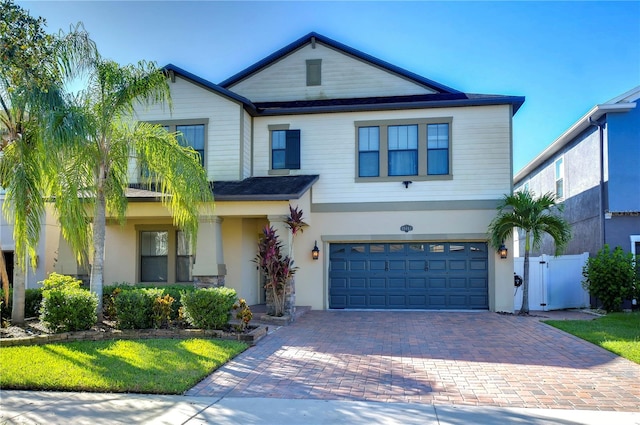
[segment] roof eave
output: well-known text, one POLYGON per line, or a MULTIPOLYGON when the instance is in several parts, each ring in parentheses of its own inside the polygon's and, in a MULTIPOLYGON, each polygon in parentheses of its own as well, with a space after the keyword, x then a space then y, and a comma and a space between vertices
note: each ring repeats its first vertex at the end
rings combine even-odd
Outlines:
POLYGON ((481 99, 470 99, 439 101, 397 102, 371 104, 345 105, 334 105, 284 108, 258 109, 258 115, 263 116, 292 115, 327 113, 350 112, 413 109, 419 109, 472 106, 483 106, 509 104, 513 106, 513 116, 517 112, 524 102, 525 97, 499 97, 501 98, 481 99))

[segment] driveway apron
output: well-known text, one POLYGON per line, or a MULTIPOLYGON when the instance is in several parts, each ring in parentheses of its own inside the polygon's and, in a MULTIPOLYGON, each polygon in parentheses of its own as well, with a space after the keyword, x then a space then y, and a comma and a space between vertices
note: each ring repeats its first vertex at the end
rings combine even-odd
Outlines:
POLYGON ((310 311, 289 327, 281 327, 189 390, 185 395, 224 397, 259 397, 332 400, 340 399, 349 400, 459 405, 629 411, 640 411, 640 366, 596 346, 551 327, 532 317, 523 317, 484 312, 348 311, 310 311))

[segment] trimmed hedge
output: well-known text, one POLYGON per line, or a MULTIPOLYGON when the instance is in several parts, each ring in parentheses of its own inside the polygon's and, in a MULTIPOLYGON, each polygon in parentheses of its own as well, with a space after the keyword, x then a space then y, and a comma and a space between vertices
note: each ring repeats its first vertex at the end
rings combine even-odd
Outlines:
POLYGON ((81 287, 82 282, 69 276, 60 275, 53 272, 49 277, 43 281, 42 300, 40 311, 40 319, 55 333, 86 330, 90 329, 97 321, 96 311, 98 303, 97 297, 81 287))
POLYGON ((147 329, 159 326, 154 319, 154 305, 158 299, 162 299, 163 291, 158 288, 149 288, 145 289, 134 289, 121 291, 114 299, 114 306, 116 318, 116 327, 119 329, 147 329))
POLYGON ((192 326, 203 329, 221 329, 228 323, 231 317, 231 310, 237 298, 236 290, 229 288, 222 287, 220 288, 214 288, 200 289, 190 292, 181 292, 181 298, 183 309, 183 315, 186 321, 192 326))

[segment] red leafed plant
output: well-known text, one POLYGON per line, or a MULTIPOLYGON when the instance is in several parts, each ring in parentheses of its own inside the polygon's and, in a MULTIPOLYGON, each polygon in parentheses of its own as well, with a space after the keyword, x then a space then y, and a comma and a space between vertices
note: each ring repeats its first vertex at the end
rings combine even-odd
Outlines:
MULTIPOLYGON (((284 316, 286 292, 287 287, 297 268, 293 266, 293 260, 290 255, 283 255, 282 251, 282 244, 274 228, 270 226, 265 226, 263 233, 258 243, 258 253, 253 261, 259 266, 266 276, 265 289, 271 292, 275 316, 284 316)), ((297 208, 290 207, 290 215, 285 221, 287 227, 291 230, 292 240, 298 232, 302 233, 302 228, 308 225, 302 220, 302 211, 297 208)))

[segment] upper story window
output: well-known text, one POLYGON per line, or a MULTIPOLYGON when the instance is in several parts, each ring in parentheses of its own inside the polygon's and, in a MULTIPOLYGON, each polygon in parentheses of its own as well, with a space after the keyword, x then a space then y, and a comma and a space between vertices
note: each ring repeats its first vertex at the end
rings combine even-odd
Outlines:
POLYGON ((564 163, 563 156, 555 161, 555 194, 558 199, 564 199, 564 163))
POLYGON ((394 181, 410 176, 415 176, 417 180, 451 178, 451 118, 393 120, 385 121, 372 121, 356 122, 357 151, 356 180, 363 181, 372 181, 385 180, 394 181))
MULTIPOLYGON (((188 146, 194 149, 199 155, 201 164, 204 168, 206 162, 205 159, 206 153, 208 125, 208 119, 176 120, 152 122, 153 123, 162 125, 168 132, 178 133, 178 142, 183 146, 188 146)), ((143 169, 141 175, 145 176, 145 172, 143 169)))
POLYGON ((306 86, 321 86, 321 65, 322 59, 312 59, 306 61, 306 86))
POLYGON ((300 130, 294 130, 288 129, 288 125, 276 125, 269 126, 270 134, 271 156, 271 170, 283 170, 300 169, 300 130))
POLYGON ((440 123, 438 124, 427 124, 427 174, 432 175, 449 175, 449 123, 440 123))
POLYGON ((410 176, 418 174, 418 125, 403 125, 401 126, 388 126, 388 176, 410 176))
POLYGON ((189 146, 195 150, 199 155, 201 164, 204 168, 205 146, 205 128, 204 124, 198 124, 194 125, 176 125, 176 130, 178 133, 178 141, 183 146, 189 146))
POLYGON ((360 127, 358 130, 358 147, 359 145, 358 160, 359 168, 358 175, 362 177, 379 177, 379 168, 380 142, 379 127, 360 127))

